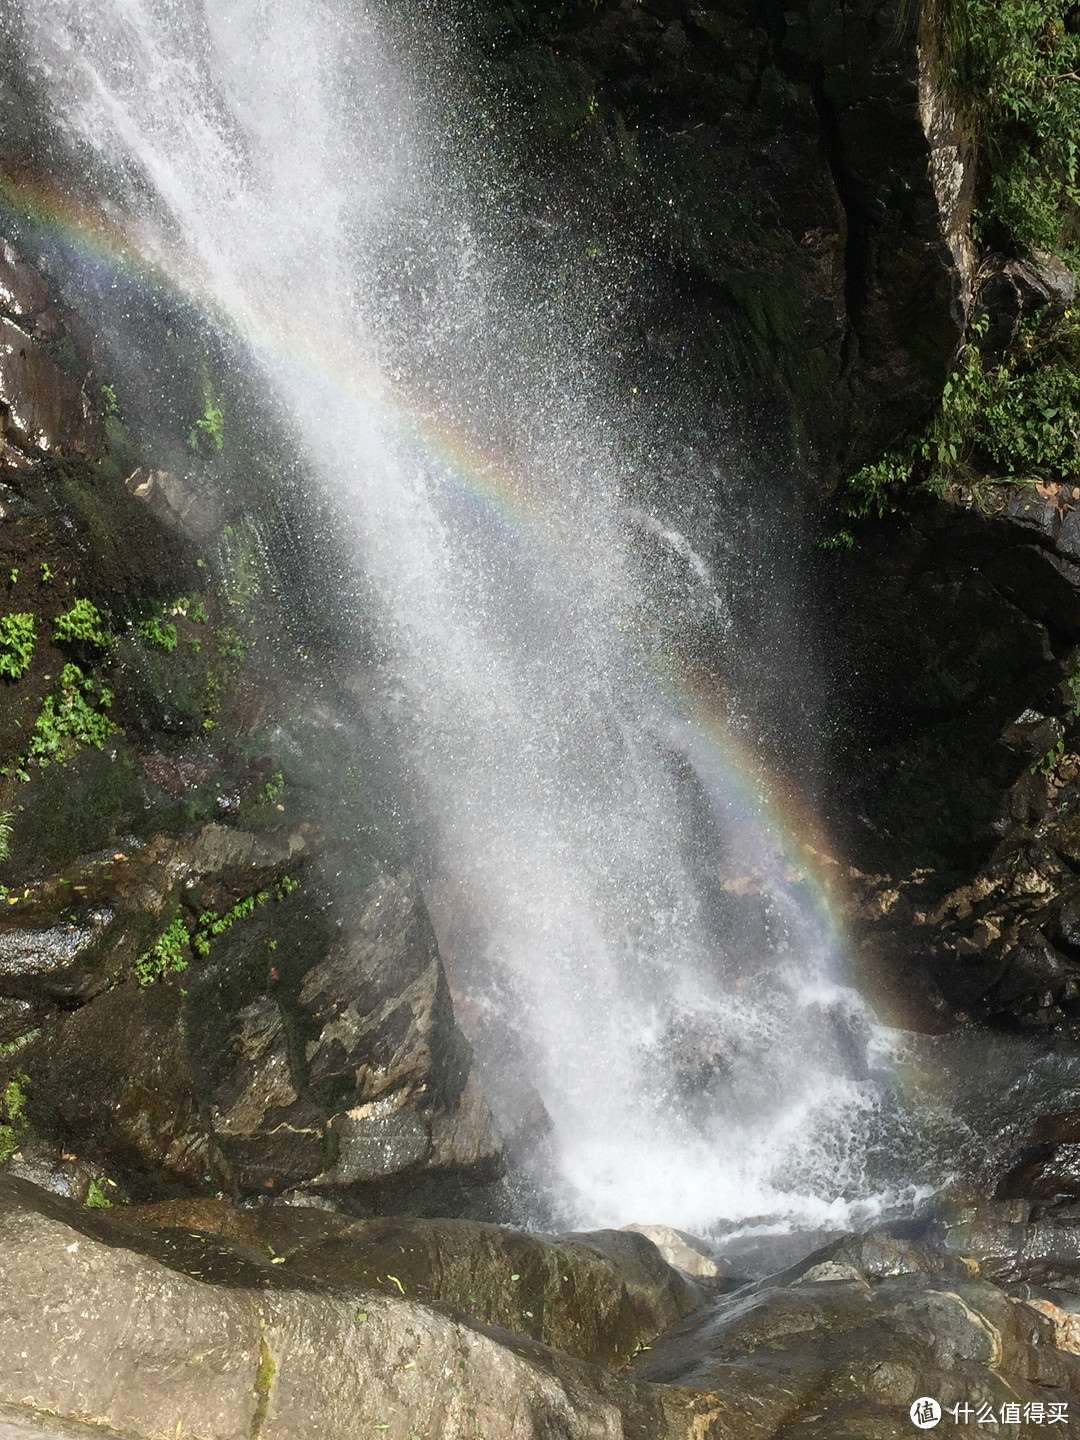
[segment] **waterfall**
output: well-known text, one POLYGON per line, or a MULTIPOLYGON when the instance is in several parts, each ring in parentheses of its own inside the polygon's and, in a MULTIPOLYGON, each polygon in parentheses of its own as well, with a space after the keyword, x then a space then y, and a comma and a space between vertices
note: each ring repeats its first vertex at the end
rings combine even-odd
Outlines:
MULTIPOLYGON (((374 605, 377 660, 354 679, 391 740, 428 899, 488 1094, 509 1130, 527 1105, 541 1103, 551 1129, 518 1163, 558 1222, 585 1226, 657 1221, 699 1231, 748 1223, 816 1228, 874 1215, 893 1181, 870 1159, 892 1103, 887 1072, 874 1061, 873 1022, 845 981, 842 939, 812 890, 793 870, 782 823, 755 794, 753 766, 700 706, 678 658, 678 628, 691 610, 732 648, 741 644, 729 599, 756 558, 680 519, 684 491, 639 482, 640 441, 608 402, 615 383, 605 361, 616 325, 604 271, 581 265, 554 288, 531 268, 544 246, 573 250, 567 235, 538 235, 515 209, 495 137, 445 97, 452 46, 405 45, 384 14, 355 0, 14 0, 10 18, 30 80, 51 109, 68 173, 78 173, 134 254, 227 331, 304 459, 306 482, 330 507, 374 605)), ((656 472, 680 447, 678 414, 650 442, 656 472)))

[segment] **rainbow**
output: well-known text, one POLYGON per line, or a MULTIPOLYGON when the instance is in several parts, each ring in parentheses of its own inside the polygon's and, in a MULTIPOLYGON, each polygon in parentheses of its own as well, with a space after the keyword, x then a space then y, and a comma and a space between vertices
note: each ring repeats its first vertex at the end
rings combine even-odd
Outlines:
MULTIPOLYGON (((796 887, 809 901, 836 963, 842 970, 858 953, 843 920, 856 904, 845 867, 837 860, 827 827, 797 785, 731 724, 724 688, 717 677, 671 659, 653 670, 653 683, 684 722, 692 761, 717 804, 742 823, 754 825, 778 859, 770 879, 796 887)), ((390 393, 382 377, 359 366, 354 356, 336 361, 317 351, 298 331, 282 332, 279 325, 255 326, 255 354, 298 368, 306 382, 340 395, 342 390, 381 422, 388 422, 399 441, 444 469, 463 499, 525 543, 550 548, 542 492, 509 457, 482 446, 461 426, 401 392, 390 393)), ((160 249, 113 207, 77 196, 54 181, 10 167, 0 175, 0 215, 16 229, 59 244, 74 262, 102 269, 136 288, 176 289, 176 270, 160 249)))

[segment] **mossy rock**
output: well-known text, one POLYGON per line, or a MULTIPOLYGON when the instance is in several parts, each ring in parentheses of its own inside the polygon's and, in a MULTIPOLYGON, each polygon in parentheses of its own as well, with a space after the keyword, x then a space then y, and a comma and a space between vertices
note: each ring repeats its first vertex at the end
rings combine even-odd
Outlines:
POLYGON ((342 1234, 296 1252, 286 1262, 287 1271, 392 1296, 399 1293, 426 1303, 441 1302, 483 1324, 502 1327, 591 1362, 617 1368, 627 1363, 635 1351, 700 1306, 707 1292, 664 1261, 650 1241, 632 1232, 609 1231, 560 1237, 541 1237, 477 1221, 384 1218, 355 1222, 342 1234))
POLYGON ((13 828, 8 859, 0 869, 0 878, 9 884, 43 876, 61 870, 77 857, 103 848, 143 824, 145 816, 142 777, 138 758, 132 747, 121 740, 111 740, 102 750, 85 746, 68 760, 55 762, 43 770, 35 766, 30 769, 31 782, 14 792, 13 828))
POLYGON ((127 726, 148 740, 161 735, 198 736, 202 734, 206 713, 208 676, 214 653, 213 641, 210 636, 197 652, 190 644, 180 643, 170 653, 139 632, 124 637, 116 648, 113 671, 118 700, 117 712, 127 726))
POLYGON ((40 467, 12 476, 14 487, 47 515, 63 521, 62 533, 91 598, 107 605, 127 602, 136 596, 157 597, 166 589, 177 594, 198 584, 200 574, 192 545, 164 528, 141 502, 128 493, 119 475, 85 460, 70 459, 45 461, 40 467))

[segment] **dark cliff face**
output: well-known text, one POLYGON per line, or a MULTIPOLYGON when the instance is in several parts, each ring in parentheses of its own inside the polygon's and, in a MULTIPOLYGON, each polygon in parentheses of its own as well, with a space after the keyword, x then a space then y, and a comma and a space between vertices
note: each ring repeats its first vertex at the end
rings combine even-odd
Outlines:
POLYGON ((533 206, 575 216, 584 232, 620 231, 638 250, 635 294, 625 297, 628 326, 661 377, 682 379, 707 411, 736 405, 778 428, 790 449, 828 487, 927 417, 956 343, 951 262, 941 234, 918 105, 917 14, 898 0, 692 5, 675 0, 610 0, 598 5, 484 5, 477 22, 495 81, 508 98, 504 117, 534 188, 533 206))

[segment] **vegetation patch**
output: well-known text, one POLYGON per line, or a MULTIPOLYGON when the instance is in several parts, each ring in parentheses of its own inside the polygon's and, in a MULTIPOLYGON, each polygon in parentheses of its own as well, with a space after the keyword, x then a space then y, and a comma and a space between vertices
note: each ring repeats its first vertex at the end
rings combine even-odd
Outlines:
POLYGON ((117 727, 107 712, 113 701, 113 693, 92 676, 87 676, 77 664, 69 663, 64 666, 58 686, 47 696, 42 710, 35 724, 25 758, 26 763, 35 762, 43 769, 53 761, 64 757, 72 745, 92 745, 100 749, 117 727))
POLYGON ((111 639, 100 612, 87 598, 77 599, 70 610, 56 617, 53 623, 53 640, 58 644, 81 644, 102 648, 107 647, 111 639))
MULTIPOLYGON (((1080 16, 1066 0, 937 0, 936 15, 944 62, 943 81, 979 138, 979 170, 972 239, 980 256, 1016 257, 1047 252, 1063 256, 1075 271, 1080 261, 1080 16)), ((920 489, 986 510, 1002 504, 1003 487, 1076 484, 1080 468, 1080 325, 1076 312, 1048 306, 1020 320, 1003 353, 988 346, 989 316, 981 310, 978 276, 970 321, 931 422, 922 434, 864 467, 847 481, 839 505, 844 518, 875 518, 901 507, 920 489)), ((841 529, 822 543, 829 547, 852 544, 851 531, 841 529)))
POLYGON ((113 1203, 106 1193, 101 1182, 96 1179, 90 1179, 85 1205, 88 1208, 112 1208, 113 1203))
POLYGON ((190 941, 189 931, 181 918, 177 918, 168 926, 151 951, 140 956, 136 963, 136 976, 139 986, 144 988, 167 975, 184 971, 188 967, 187 951, 190 941))
POLYGON ((843 512, 850 518, 880 517, 894 509, 914 484, 940 496, 956 488, 966 490, 966 498, 983 508, 992 506, 1001 486, 1075 483, 1080 473, 1080 323, 1072 310, 1048 326, 1029 319, 1020 325, 1016 344, 1002 356, 988 363, 979 346, 986 327, 985 318, 972 324, 944 388, 936 414, 925 432, 903 450, 893 450, 849 479, 843 512))
POLYGON ((176 625, 159 617, 152 617, 141 622, 138 628, 140 634, 152 644, 162 649, 167 653, 171 653, 176 649, 178 642, 178 637, 176 625))
POLYGON ((212 942, 272 900, 282 901, 297 889, 299 882, 286 875, 277 886, 244 897, 226 912, 204 911, 190 927, 180 916, 173 920, 152 949, 138 958, 135 971, 138 984, 144 988, 171 973, 187 970, 191 950, 201 956, 209 955, 212 942))
POLYGON ((168 608, 169 615, 180 615, 196 624, 206 624, 209 617, 203 602, 197 595, 181 595, 168 608))
POLYGON ((1067 0, 939 0, 939 26, 944 53, 946 83, 978 125, 984 157, 974 235, 977 244, 1001 247, 1003 240, 1066 254, 1075 251, 1080 219, 1080 31, 1074 5, 1067 0))
POLYGON ((0 677, 15 681, 21 678, 29 667, 32 659, 36 636, 34 617, 31 612, 9 613, 0 618, 0 677))
POLYGON ((204 407, 202 416, 197 420, 188 435, 188 443, 191 449, 197 452, 204 447, 218 453, 222 452, 224 436, 224 401, 222 396, 216 394, 209 380, 204 383, 204 407))
POLYGON ((0 1092, 0 1165, 6 1165, 17 1149, 21 1136, 27 1128, 25 1109, 29 1079, 23 1071, 15 1071, 0 1092))
POLYGON ((286 875, 276 888, 264 890, 240 900, 228 911, 221 914, 209 911, 200 916, 191 939, 192 946, 199 955, 206 955, 210 952, 211 941, 228 931, 235 924, 249 917, 258 908, 273 900, 283 900, 298 888, 298 881, 286 875))
POLYGON ((215 650, 214 657, 208 668, 203 703, 203 725, 206 730, 213 729, 220 715, 222 704, 229 685, 242 668, 245 660, 246 648, 238 632, 232 626, 223 626, 214 631, 215 650))

